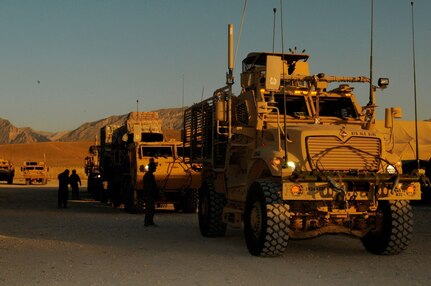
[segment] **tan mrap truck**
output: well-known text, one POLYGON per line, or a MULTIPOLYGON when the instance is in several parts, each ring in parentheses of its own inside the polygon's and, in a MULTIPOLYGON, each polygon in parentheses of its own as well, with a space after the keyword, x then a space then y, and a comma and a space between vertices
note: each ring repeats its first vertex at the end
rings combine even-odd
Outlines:
POLYGON ((0 181, 6 181, 8 185, 9 184, 13 184, 13 179, 15 174, 15 170, 13 165, 9 160, 1 159, 0 160, 0 181))
POLYGON ((47 184, 49 176, 48 171, 49 173, 49 168, 46 164, 45 162, 31 161, 25 161, 22 166, 21 169, 22 175, 24 179, 26 184, 28 184, 39 183, 44 185, 47 184))
MULTIPOLYGON (((359 105, 350 83, 370 85, 370 79, 363 77, 331 76, 323 74, 309 75, 308 70, 308 54, 283 54, 258 52, 249 54, 242 62, 241 93, 237 96, 232 94, 233 76, 233 59, 229 56, 229 71, 227 75, 227 86, 215 91, 212 97, 194 105, 184 112, 184 143, 188 150, 191 163, 203 164, 202 183, 199 195, 199 228, 204 237, 224 237, 227 225, 234 227, 243 227, 246 244, 250 254, 258 256, 277 256, 282 254, 288 246, 288 239, 301 239, 317 237, 324 234, 347 234, 359 238, 367 251, 376 254, 397 254, 405 250, 411 240, 413 229, 413 214, 409 201, 421 199, 420 178, 424 171, 418 170, 413 174, 403 174, 399 157, 387 152, 383 135, 375 127, 376 102, 375 98, 376 86, 370 86, 369 102, 364 106, 359 105)), ((400 117, 400 108, 387 109, 386 125, 390 126, 395 118, 400 117)), ((388 84, 388 79, 379 79, 379 86, 383 88, 388 84)))
POLYGON ((108 186, 108 191, 111 203, 115 206, 124 205, 126 211, 134 213, 144 213, 144 203, 142 195, 143 185, 143 178, 151 158, 157 163, 157 169, 154 174, 161 194, 156 203, 159 207, 168 204, 174 204, 176 211, 195 212, 197 207, 197 190, 200 185, 200 178, 198 168, 186 163, 180 153, 183 147, 182 141, 164 141, 160 120, 157 112, 131 112, 123 125, 109 125, 101 129, 100 170, 104 184, 108 186))
POLYGON ((102 180, 100 170, 99 157, 100 147, 97 143, 89 147, 89 155, 85 157, 84 162, 84 169, 87 176, 87 190, 93 197, 93 198, 102 202, 107 202, 108 198, 106 193, 103 189, 102 180))

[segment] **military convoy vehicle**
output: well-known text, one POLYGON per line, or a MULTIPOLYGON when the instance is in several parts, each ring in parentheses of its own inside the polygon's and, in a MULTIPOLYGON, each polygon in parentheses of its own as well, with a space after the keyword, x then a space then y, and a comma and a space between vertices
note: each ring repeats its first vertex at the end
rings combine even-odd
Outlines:
MULTIPOLYGON (((184 114, 184 143, 191 163, 202 164, 202 183, 199 194, 199 228, 204 237, 220 237, 225 235, 227 225, 234 227, 243 227, 246 244, 250 254, 258 256, 277 256, 283 253, 288 245, 288 240, 311 238, 326 234, 347 234, 360 238, 365 249, 374 254, 398 254, 407 248, 412 236, 413 215, 409 201, 421 199, 419 179, 422 173, 418 170, 413 174, 402 174, 399 157, 387 152, 383 136, 375 127, 376 106, 375 93, 377 89, 387 87, 388 79, 379 79, 379 86, 374 86, 367 77, 332 76, 321 73, 310 76, 308 69, 308 54, 290 53, 286 54, 258 52, 250 53, 242 62, 241 93, 237 96, 232 93, 233 77, 233 36, 229 40, 229 70, 227 74, 226 86, 216 90, 213 96, 188 108, 184 114), (364 107, 360 105, 349 83, 370 85, 369 101, 364 107)), ((386 127, 391 127, 394 118, 401 117, 401 108, 387 108, 386 113, 386 127)), ((233 27, 229 25, 229 35, 233 35, 233 27)))
POLYGON ((96 144, 89 147, 89 156, 85 157, 85 163, 84 165, 85 173, 87 176, 87 191, 92 194, 92 195, 96 200, 100 200, 102 202, 107 202, 108 198, 105 192, 103 192, 103 186, 100 169, 99 155, 100 151, 100 145, 96 144))
POLYGON ((113 206, 124 205, 126 211, 134 213, 142 213, 144 209, 144 203, 142 194, 143 186, 143 176, 151 159, 154 159, 158 167, 154 174, 161 194, 156 202, 158 206, 164 206, 169 203, 173 204, 176 210, 186 212, 196 212, 197 206, 197 190, 200 185, 200 178, 198 169, 191 165, 185 163, 180 153, 183 146, 182 142, 176 141, 164 141, 160 120, 157 112, 131 112, 123 125, 107 125, 101 129, 100 160, 100 171, 105 188, 102 192, 107 193, 113 206))
POLYGON ((1 159, 0 160, 0 181, 5 181, 9 184, 13 184, 13 179, 15 174, 15 170, 13 165, 9 160, 1 159))
POLYGON ((38 183, 43 184, 47 184, 49 176, 48 171, 49 173, 49 168, 46 164, 46 162, 30 161, 25 161, 22 167, 21 166, 21 171, 26 184, 38 183))

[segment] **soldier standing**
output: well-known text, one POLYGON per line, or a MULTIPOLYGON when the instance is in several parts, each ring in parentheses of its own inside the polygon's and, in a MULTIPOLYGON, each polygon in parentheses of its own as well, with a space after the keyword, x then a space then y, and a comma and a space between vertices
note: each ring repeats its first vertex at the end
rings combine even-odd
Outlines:
POLYGON ((79 187, 80 185, 81 187, 81 180, 79 176, 76 172, 76 170, 72 170, 72 174, 71 174, 69 179, 72 190, 72 199, 77 200, 79 200, 79 187), (77 185, 79 184, 79 186, 77 185))
POLYGON ((58 199, 58 208, 67 208, 68 196, 68 185, 70 184, 69 177, 69 171, 67 168, 66 170, 58 175, 59 184, 58 199))
POLYGON ((145 174, 143 178, 143 192, 146 209, 145 221, 144 226, 153 226, 155 225, 153 220, 155 211, 155 201, 158 195, 158 191, 154 174, 156 170, 156 164, 153 159, 150 159, 150 162, 148 166, 148 170, 145 174))

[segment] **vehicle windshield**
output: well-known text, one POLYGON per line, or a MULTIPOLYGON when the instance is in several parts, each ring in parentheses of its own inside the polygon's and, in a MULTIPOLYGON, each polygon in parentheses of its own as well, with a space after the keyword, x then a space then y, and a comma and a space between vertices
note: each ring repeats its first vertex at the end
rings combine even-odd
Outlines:
POLYGON ((44 167, 25 167, 25 170, 44 170, 44 167))
POLYGON ((284 109, 283 98, 284 98, 283 94, 275 94, 274 97, 275 103, 276 101, 275 107, 277 107, 280 113, 281 114, 285 114, 293 117, 304 116, 309 116, 309 114, 306 103, 305 98, 306 97, 300 96, 296 96, 286 95, 286 113, 284 109))
POLYGON ((173 155, 173 151, 171 146, 141 146, 141 156, 146 157, 172 157, 173 155))
MULTIPOLYGON (((355 109, 352 101, 350 98, 332 97, 319 97, 319 116, 323 116, 343 118, 357 118, 358 115, 355 109)), ((316 97, 312 99, 316 108, 316 97)))
MULTIPOLYGON (((319 116, 336 117, 344 119, 345 118, 358 118, 358 114, 354 107, 354 105, 351 98, 347 97, 319 97, 319 116)), ((310 112, 307 107, 306 98, 303 96, 286 95, 286 113, 284 109, 283 98, 284 98, 283 94, 275 94, 274 99, 275 103, 274 106, 278 108, 280 114, 285 114, 289 116, 296 117, 307 117, 311 116, 310 112)), ((313 103, 317 113, 316 98, 318 97, 313 97, 313 103)), ((269 102, 269 96, 265 99, 269 102)))

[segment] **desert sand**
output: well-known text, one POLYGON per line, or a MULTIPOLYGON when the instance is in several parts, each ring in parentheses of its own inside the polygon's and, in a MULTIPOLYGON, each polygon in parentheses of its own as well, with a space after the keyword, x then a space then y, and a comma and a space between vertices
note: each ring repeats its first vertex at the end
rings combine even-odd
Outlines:
POLYGON ((16 173, 15 176, 18 181, 21 179, 21 173, 20 169, 24 161, 46 161, 46 162, 50 169, 49 174, 51 179, 56 180, 58 174, 66 168, 77 170, 81 177, 85 177, 84 170, 84 160, 87 155, 88 157, 88 148, 95 142, 43 142, 41 143, 17 144, 6 144, 0 145, 0 157, 9 160, 14 164, 16 173))
POLYGON ((182 214, 160 209, 154 218, 159 227, 144 228, 142 215, 127 214, 121 209, 115 209, 90 199, 83 189, 83 200, 69 202, 69 209, 57 209, 56 185, 34 186, 0 184, 0 285, 216 285, 411 285, 428 285, 431 278, 431 230, 428 225, 431 218, 431 206, 414 206, 415 224, 414 237, 409 247, 404 253, 394 256, 376 256, 365 251, 359 240, 345 236, 325 236, 315 239, 290 242, 284 255, 274 258, 253 257, 247 251, 241 230, 229 228, 225 237, 213 239, 204 238, 200 235, 196 214, 182 214))

